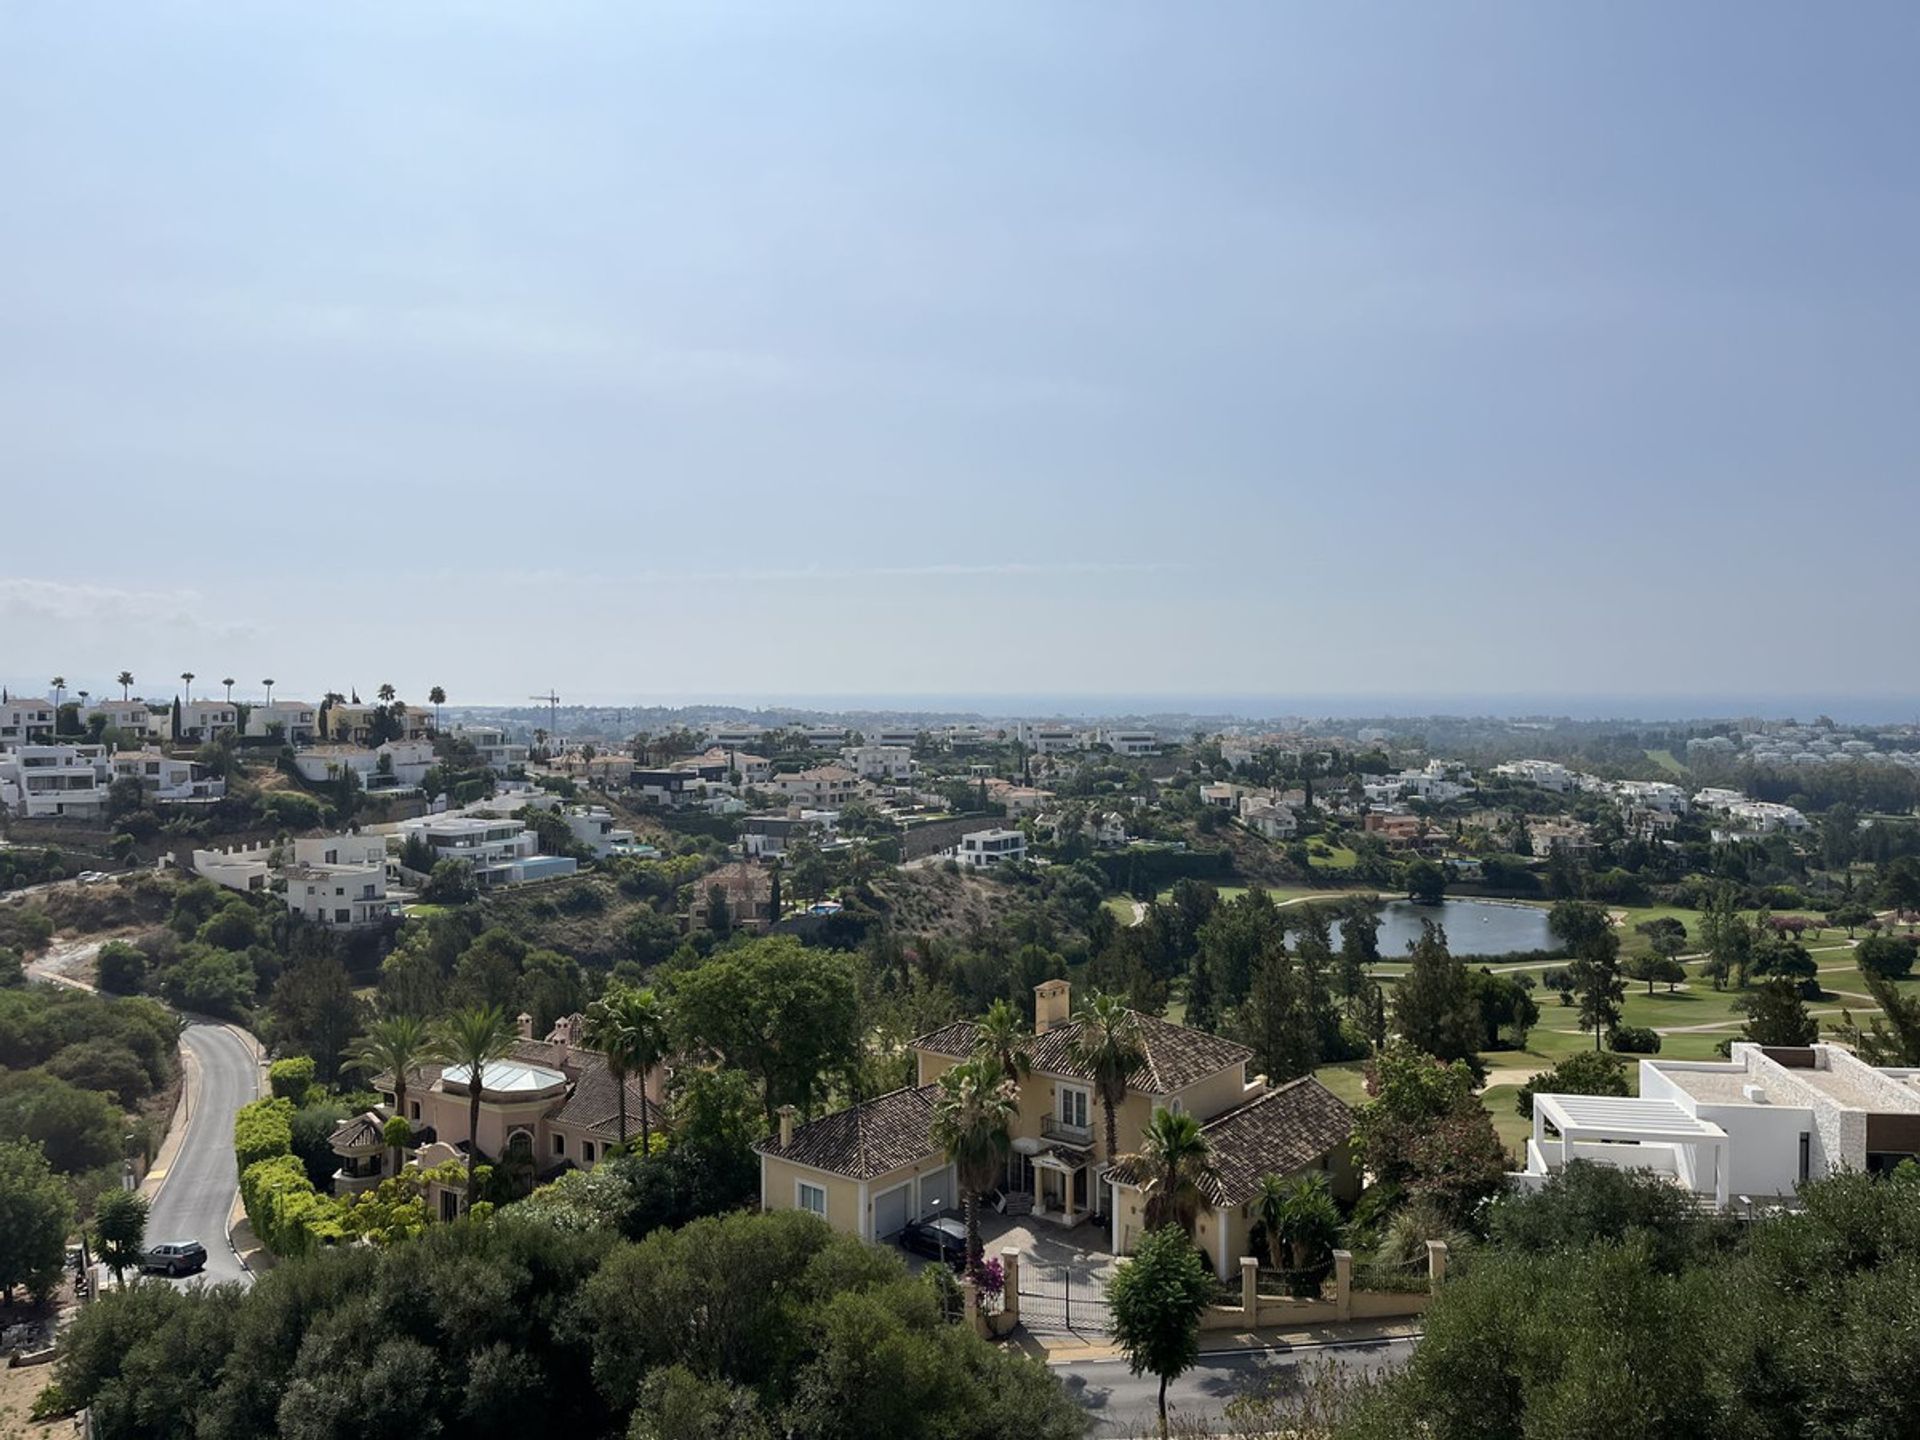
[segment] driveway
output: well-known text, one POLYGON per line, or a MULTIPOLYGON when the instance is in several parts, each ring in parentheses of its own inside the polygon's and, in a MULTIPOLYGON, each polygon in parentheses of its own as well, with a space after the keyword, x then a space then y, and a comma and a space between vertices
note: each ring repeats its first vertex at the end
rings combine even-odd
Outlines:
POLYGON ((228 1221, 238 1193, 232 1132, 237 1109, 258 1097, 259 1071, 252 1044, 228 1024, 194 1020, 183 1029, 181 1041, 186 1063, 195 1067, 198 1075, 180 1144, 168 1163, 152 1205, 146 1232, 149 1244, 178 1239, 195 1239, 205 1246, 209 1259, 204 1271, 174 1283, 183 1285, 227 1281, 250 1284, 253 1276, 241 1265, 228 1240, 228 1221))
MULTIPOLYGON (((1169 1417, 1204 1434, 1226 1432, 1225 1406, 1238 1396, 1266 1392, 1282 1395, 1305 1381, 1314 1366, 1331 1362, 1367 1372, 1398 1368, 1411 1356, 1413 1341, 1405 1338, 1364 1340, 1296 1348, 1283 1345, 1264 1349, 1226 1351, 1202 1355, 1193 1367, 1168 1387, 1169 1417)), ((1089 1413, 1091 1437, 1125 1437, 1154 1434, 1158 1425, 1158 1380, 1150 1375, 1133 1376, 1124 1358, 1101 1358, 1061 1362, 1050 1367, 1068 1395, 1089 1413)))

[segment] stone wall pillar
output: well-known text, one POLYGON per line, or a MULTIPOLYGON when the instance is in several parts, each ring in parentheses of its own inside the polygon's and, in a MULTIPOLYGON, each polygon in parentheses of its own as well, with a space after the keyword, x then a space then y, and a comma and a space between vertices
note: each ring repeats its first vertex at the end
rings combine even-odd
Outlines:
POLYGON ((1449 1250, 1446 1241, 1427 1241, 1427 1248, 1431 1291, 1437 1293, 1441 1287, 1447 1271, 1449 1250))
POLYGON ((980 1310, 977 1284, 970 1276, 959 1283, 963 1299, 963 1309, 965 1324, 978 1334, 985 1335, 985 1325, 980 1310))
POLYGON ((1333 1299, 1336 1306, 1336 1317, 1341 1320, 1352 1319, 1353 1303, 1353 1257, 1350 1251, 1335 1249, 1332 1254, 1333 1262, 1333 1299))
POLYGON ((1020 1253, 1016 1248, 1008 1247, 1001 1251, 1003 1275, 1002 1309, 1009 1318, 1007 1324, 1011 1326, 1018 1323, 1020 1306, 1019 1301, 1020 1253))
POLYGON ((1241 1261, 1241 1303, 1248 1326, 1258 1324, 1258 1285, 1259 1259, 1253 1256, 1242 1256, 1241 1261))

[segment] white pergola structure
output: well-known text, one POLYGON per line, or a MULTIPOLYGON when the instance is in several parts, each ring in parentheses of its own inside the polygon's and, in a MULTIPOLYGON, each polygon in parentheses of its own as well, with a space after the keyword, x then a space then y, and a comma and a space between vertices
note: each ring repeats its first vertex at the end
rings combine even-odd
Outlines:
POLYGON ((1720 1125, 1699 1118, 1669 1099, 1535 1094, 1533 1109, 1533 1133, 1529 1144, 1528 1169, 1537 1175, 1563 1169, 1570 1160, 1585 1159, 1623 1169, 1645 1169, 1673 1175, 1677 1181, 1700 1194, 1712 1192, 1716 1208, 1725 1209, 1729 1198, 1729 1139, 1720 1125), (1546 1134, 1550 1125, 1558 1136, 1546 1134))

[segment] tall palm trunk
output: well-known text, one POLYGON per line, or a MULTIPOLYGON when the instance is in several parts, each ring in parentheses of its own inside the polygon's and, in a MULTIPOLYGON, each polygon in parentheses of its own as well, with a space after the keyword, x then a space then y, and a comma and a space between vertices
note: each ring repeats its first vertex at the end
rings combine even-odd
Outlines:
POLYGON ((471 1094, 469 1110, 469 1146, 466 1168, 466 1190, 463 1209, 470 1211, 474 1201, 475 1171, 477 1156, 477 1132, 480 1113, 482 1084, 478 1076, 470 1076, 469 1085, 471 1094))
POLYGON ((641 1114, 642 1144, 643 1154, 650 1154, 650 1127, 649 1104, 643 1077, 641 1096, 641 1114))
POLYGON ((619 1144, 624 1148, 627 1140, 627 1097, 625 1087, 625 1071, 609 1067, 616 1082, 619 1144))
POLYGON ((979 1207, 979 1195, 969 1186, 964 1192, 963 1203, 967 1236, 966 1270, 970 1273, 983 1253, 983 1244, 980 1232, 979 1207))
MULTIPOLYGON (((1119 1151, 1117 1141, 1117 1107, 1111 1090, 1102 1088, 1101 1099, 1105 1120, 1106 1154, 1104 1158, 1102 1180, 1117 1162, 1119 1151)), ((1099 1213, 1111 1216, 1111 1205, 1112 1187, 1109 1181, 1105 1186, 1106 1201, 1100 1204, 1099 1213)), ((1094 1200, 1101 1201, 1101 1195, 1096 1193, 1094 1200)))

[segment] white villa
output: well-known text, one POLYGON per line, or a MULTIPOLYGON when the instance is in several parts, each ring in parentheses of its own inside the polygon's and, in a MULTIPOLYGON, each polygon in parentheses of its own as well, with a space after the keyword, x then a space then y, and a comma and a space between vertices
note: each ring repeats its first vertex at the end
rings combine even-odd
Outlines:
POLYGON ((361 787, 369 793, 418 788, 435 761, 430 740, 390 740, 373 749, 350 744, 321 744, 295 752, 294 767, 309 783, 324 783, 338 778, 343 771, 351 771, 358 777, 361 787))
POLYGON ((85 706, 79 713, 82 724, 88 724, 96 717, 100 717, 107 728, 118 730, 124 735, 144 739, 163 738, 170 726, 170 712, 154 710, 145 700, 135 699, 116 701, 108 699, 85 706))
POLYGON ((175 758, 154 750, 133 750, 115 752, 111 758, 112 780, 133 779, 139 783, 150 801, 164 803, 206 803, 222 798, 226 789, 225 781, 209 774, 206 767, 190 760, 175 758))
POLYGON ((1891 1170, 1902 1160, 1920 1157, 1920 1069, 1873 1067, 1841 1046, 1769 1047, 1736 1041, 1725 1063, 1642 1059, 1637 1099, 1536 1093, 1526 1169, 1509 1178, 1521 1186, 1535 1187, 1576 1159, 1660 1174, 1722 1209, 1736 1201, 1791 1197, 1798 1184, 1847 1169, 1872 1173, 1891 1170))
POLYGON ((949 853, 950 858, 957 860, 961 865, 976 868, 986 868, 1010 862, 1023 862, 1027 857, 1026 839, 1022 831, 1007 829, 991 829, 965 834, 949 853))
POLYGON ((105 746, 94 744, 53 744, 21 743, 0 752, 0 806, 23 818, 97 818, 105 814, 111 775, 105 746))
POLYGON ((20 744, 38 740, 51 740, 55 728, 57 708, 51 699, 33 699, 29 700, 13 700, 0 704, 0 745, 20 744))
POLYGON ((509 739, 505 731, 499 727, 479 724, 462 724, 455 727, 454 736, 472 745, 481 761, 498 774, 505 774, 528 763, 530 751, 527 745, 509 739))
POLYGON ((892 745, 868 744, 849 748, 842 752, 842 758, 861 779, 891 783, 901 783, 910 779, 914 771, 911 748, 892 745))
POLYGON ((249 710, 244 734, 249 738, 264 739, 279 738, 296 747, 311 744, 318 734, 319 718, 318 707, 310 702, 284 699, 252 705, 249 710))
POLYGON ((450 859, 464 861, 472 867, 476 883, 483 889, 520 884, 572 874, 578 870, 578 862, 572 858, 539 854, 537 837, 522 820, 473 816, 428 816, 402 822, 401 836, 419 835, 431 849, 436 861, 450 859))
POLYGON ((387 854, 385 838, 370 833, 299 838, 286 845, 271 843, 193 851, 193 872, 219 885, 245 893, 263 892, 273 888, 275 879, 282 881, 287 909, 330 928, 358 928, 383 922, 393 910, 387 891, 387 854))
POLYGON ((238 708, 226 701, 195 700, 183 703, 180 708, 180 738, 185 741, 206 742, 238 732, 238 708))

